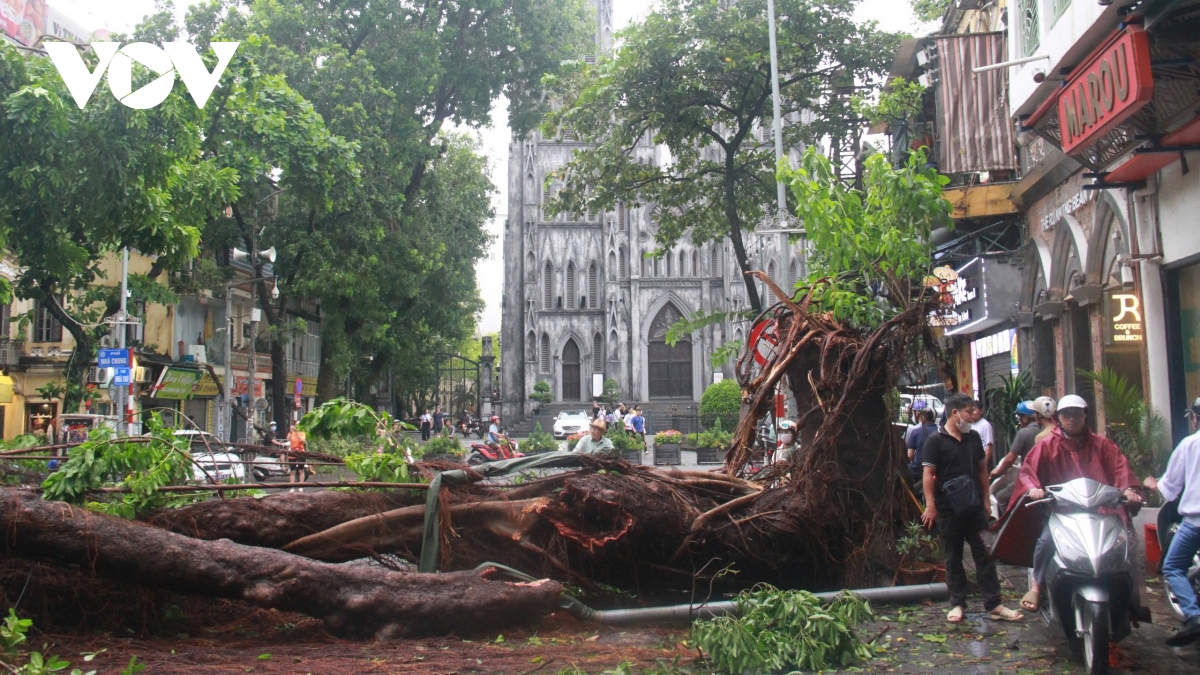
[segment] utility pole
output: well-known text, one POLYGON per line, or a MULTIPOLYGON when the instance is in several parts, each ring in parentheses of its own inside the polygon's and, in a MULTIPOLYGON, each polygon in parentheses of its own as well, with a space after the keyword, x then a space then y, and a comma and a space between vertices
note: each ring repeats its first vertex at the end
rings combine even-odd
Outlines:
MULTIPOLYGON (((122 267, 119 306, 118 340, 118 347, 124 350, 127 346, 127 315, 128 277, 129 249, 125 247, 122 254, 122 267)), ((125 432, 129 435, 133 435, 131 413, 129 409, 129 389, 132 385, 119 387, 120 395, 121 416, 122 424, 126 425, 125 432)), ((129 359, 130 374, 133 375, 133 360, 129 359)))
POLYGON ((231 383, 233 375, 232 360, 232 332, 233 328, 232 313, 232 294, 233 286, 231 280, 226 282, 225 295, 225 330, 224 371, 222 391, 222 407, 219 423, 221 427, 219 435, 223 441, 232 442, 232 414, 231 383))
MULTIPOLYGON (((781 112, 781 97, 779 85, 779 80, 774 0, 767 0, 770 57, 773 100, 773 125, 776 167, 783 156, 783 146, 781 112)), ((786 221, 787 213, 785 187, 784 183, 777 178, 777 216, 778 226, 782 228, 786 221)))

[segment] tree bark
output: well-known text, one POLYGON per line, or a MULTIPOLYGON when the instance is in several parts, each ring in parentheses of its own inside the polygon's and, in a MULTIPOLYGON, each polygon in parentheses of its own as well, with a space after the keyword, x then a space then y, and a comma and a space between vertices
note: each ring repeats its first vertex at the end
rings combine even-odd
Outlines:
POLYGON ((245 545, 272 548, 280 548, 289 543, 347 522, 399 508, 423 503, 426 495, 406 490, 379 492, 348 492, 324 490, 316 492, 271 495, 260 499, 251 497, 223 500, 210 500, 177 509, 165 508, 148 514, 140 519, 153 526, 194 538, 207 540, 226 539, 245 545))
POLYGON ((740 147, 740 140, 744 134, 738 134, 734 151, 726 148, 725 155, 724 186, 724 206, 729 228, 729 236, 747 293, 747 299, 756 315, 762 311, 762 302, 753 278, 749 274, 752 270, 742 236, 741 229, 742 225, 737 203, 735 167, 736 147, 740 147))
POLYGON ((549 579, 530 583, 489 582, 489 571, 434 574, 401 573, 364 565, 336 565, 321 563, 275 550, 245 546, 228 541, 200 541, 149 526, 100 515, 59 502, 47 502, 30 492, 8 489, 0 490, 0 554, 77 565, 111 577, 183 593, 242 600, 260 607, 303 613, 323 620, 328 630, 338 635, 387 639, 414 633, 472 632, 513 625, 514 621, 535 620, 555 610, 563 588, 549 579))

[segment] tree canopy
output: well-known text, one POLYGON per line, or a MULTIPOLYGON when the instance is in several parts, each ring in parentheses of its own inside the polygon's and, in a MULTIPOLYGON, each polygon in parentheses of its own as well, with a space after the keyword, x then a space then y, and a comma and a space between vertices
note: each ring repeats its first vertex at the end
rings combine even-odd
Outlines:
MULTIPOLYGON (((560 76, 549 78, 559 107, 548 116, 547 133, 569 128, 596 147, 578 152, 561 176, 564 184, 555 201, 558 208, 575 211, 610 209, 623 200, 653 205, 658 253, 670 250, 685 235, 698 244, 729 238, 742 273, 752 270, 742 232, 752 229, 773 211, 776 189, 773 141, 759 130, 771 127, 772 97, 765 0, 720 3, 709 0, 665 0, 642 21, 620 33, 621 46, 612 56, 592 65, 580 60, 560 76), (648 163, 647 142, 666 147, 669 162, 648 163)), ((811 3, 801 0, 776 1, 780 83, 786 145, 800 146, 843 137, 857 121, 845 88, 872 82, 885 72, 900 37, 853 21, 854 0, 811 3)), ((746 294, 752 309, 762 309, 756 286, 746 278, 746 294)))

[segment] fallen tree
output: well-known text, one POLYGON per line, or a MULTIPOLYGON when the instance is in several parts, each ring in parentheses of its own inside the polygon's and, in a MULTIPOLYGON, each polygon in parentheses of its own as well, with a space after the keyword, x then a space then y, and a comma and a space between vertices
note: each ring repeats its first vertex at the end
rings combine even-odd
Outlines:
POLYGON ((214 597, 240 599, 260 607, 303 613, 323 620, 329 631, 338 635, 384 638, 415 633, 440 633, 484 630, 510 624, 513 616, 533 620, 556 609, 562 588, 555 582, 518 583, 488 580, 489 572, 461 572, 432 575, 400 573, 376 567, 332 565, 274 550, 246 546, 226 541, 203 541, 56 502, 49 502, 28 491, 9 488, 0 490, 0 554, 75 565, 118 579, 135 581, 142 585, 214 597))

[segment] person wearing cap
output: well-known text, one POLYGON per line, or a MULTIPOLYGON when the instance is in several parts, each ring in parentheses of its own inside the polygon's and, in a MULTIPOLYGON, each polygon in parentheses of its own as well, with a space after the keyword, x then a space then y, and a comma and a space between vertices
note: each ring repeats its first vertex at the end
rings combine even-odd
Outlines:
POLYGON ((606 421, 597 417, 590 425, 590 434, 580 439, 575 447, 574 451, 583 454, 607 454, 614 455, 618 454, 611 440, 604 435, 607 427, 606 421))
POLYGON ((783 462, 789 461, 796 452, 798 445, 796 435, 796 425, 793 421, 786 419, 781 419, 778 424, 778 445, 777 456, 779 457, 778 461, 783 462))
POLYGON ((993 492, 999 505, 1007 504, 1015 485, 1016 475, 1021 462, 1036 443, 1036 438, 1043 428, 1035 422, 1035 412, 1033 408, 1033 401, 1022 401, 1016 407, 1015 412, 1018 422, 1018 430, 1007 454, 990 473, 991 479, 1006 478, 993 486, 993 492))
MULTIPOLYGON (((1131 502, 1140 503, 1139 482, 1129 465, 1129 461, 1113 441, 1092 431, 1087 426, 1087 403, 1081 396, 1067 395, 1057 402, 1057 419, 1059 426, 1050 436, 1035 444, 1025 457, 1008 508, 1013 508, 1026 493, 1031 501, 1042 499, 1045 495, 1045 486, 1061 484, 1080 477, 1086 477, 1123 490, 1126 498, 1131 502)), ((1046 571, 1055 554, 1054 543, 1047 523, 1035 547, 1033 559, 1035 585, 1021 600, 1022 608, 1032 612, 1038 609, 1046 571)))
POLYGON ((277 423, 274 421, 270 421, 268 430, 263 438, 263 444, 268 446, 273 445, 277 437, 277 423))
POLYGON ((1185 413, 1191 434, 1182 440, 1171 455, 1166 470, 1161 478, 1147 477, 1143 485, 1150 489, 1157 489, 1168 502, 1178 499, 1178 512, 1183 519, 1162 562, 1162 576, 1176 599, 1185 618, 1183 628, 1165 640, 1168 646, 1184 646, 1200 639, 1200 604, 1186 573, 1200 548, 1200 398, 1197 398, 1185 413))

